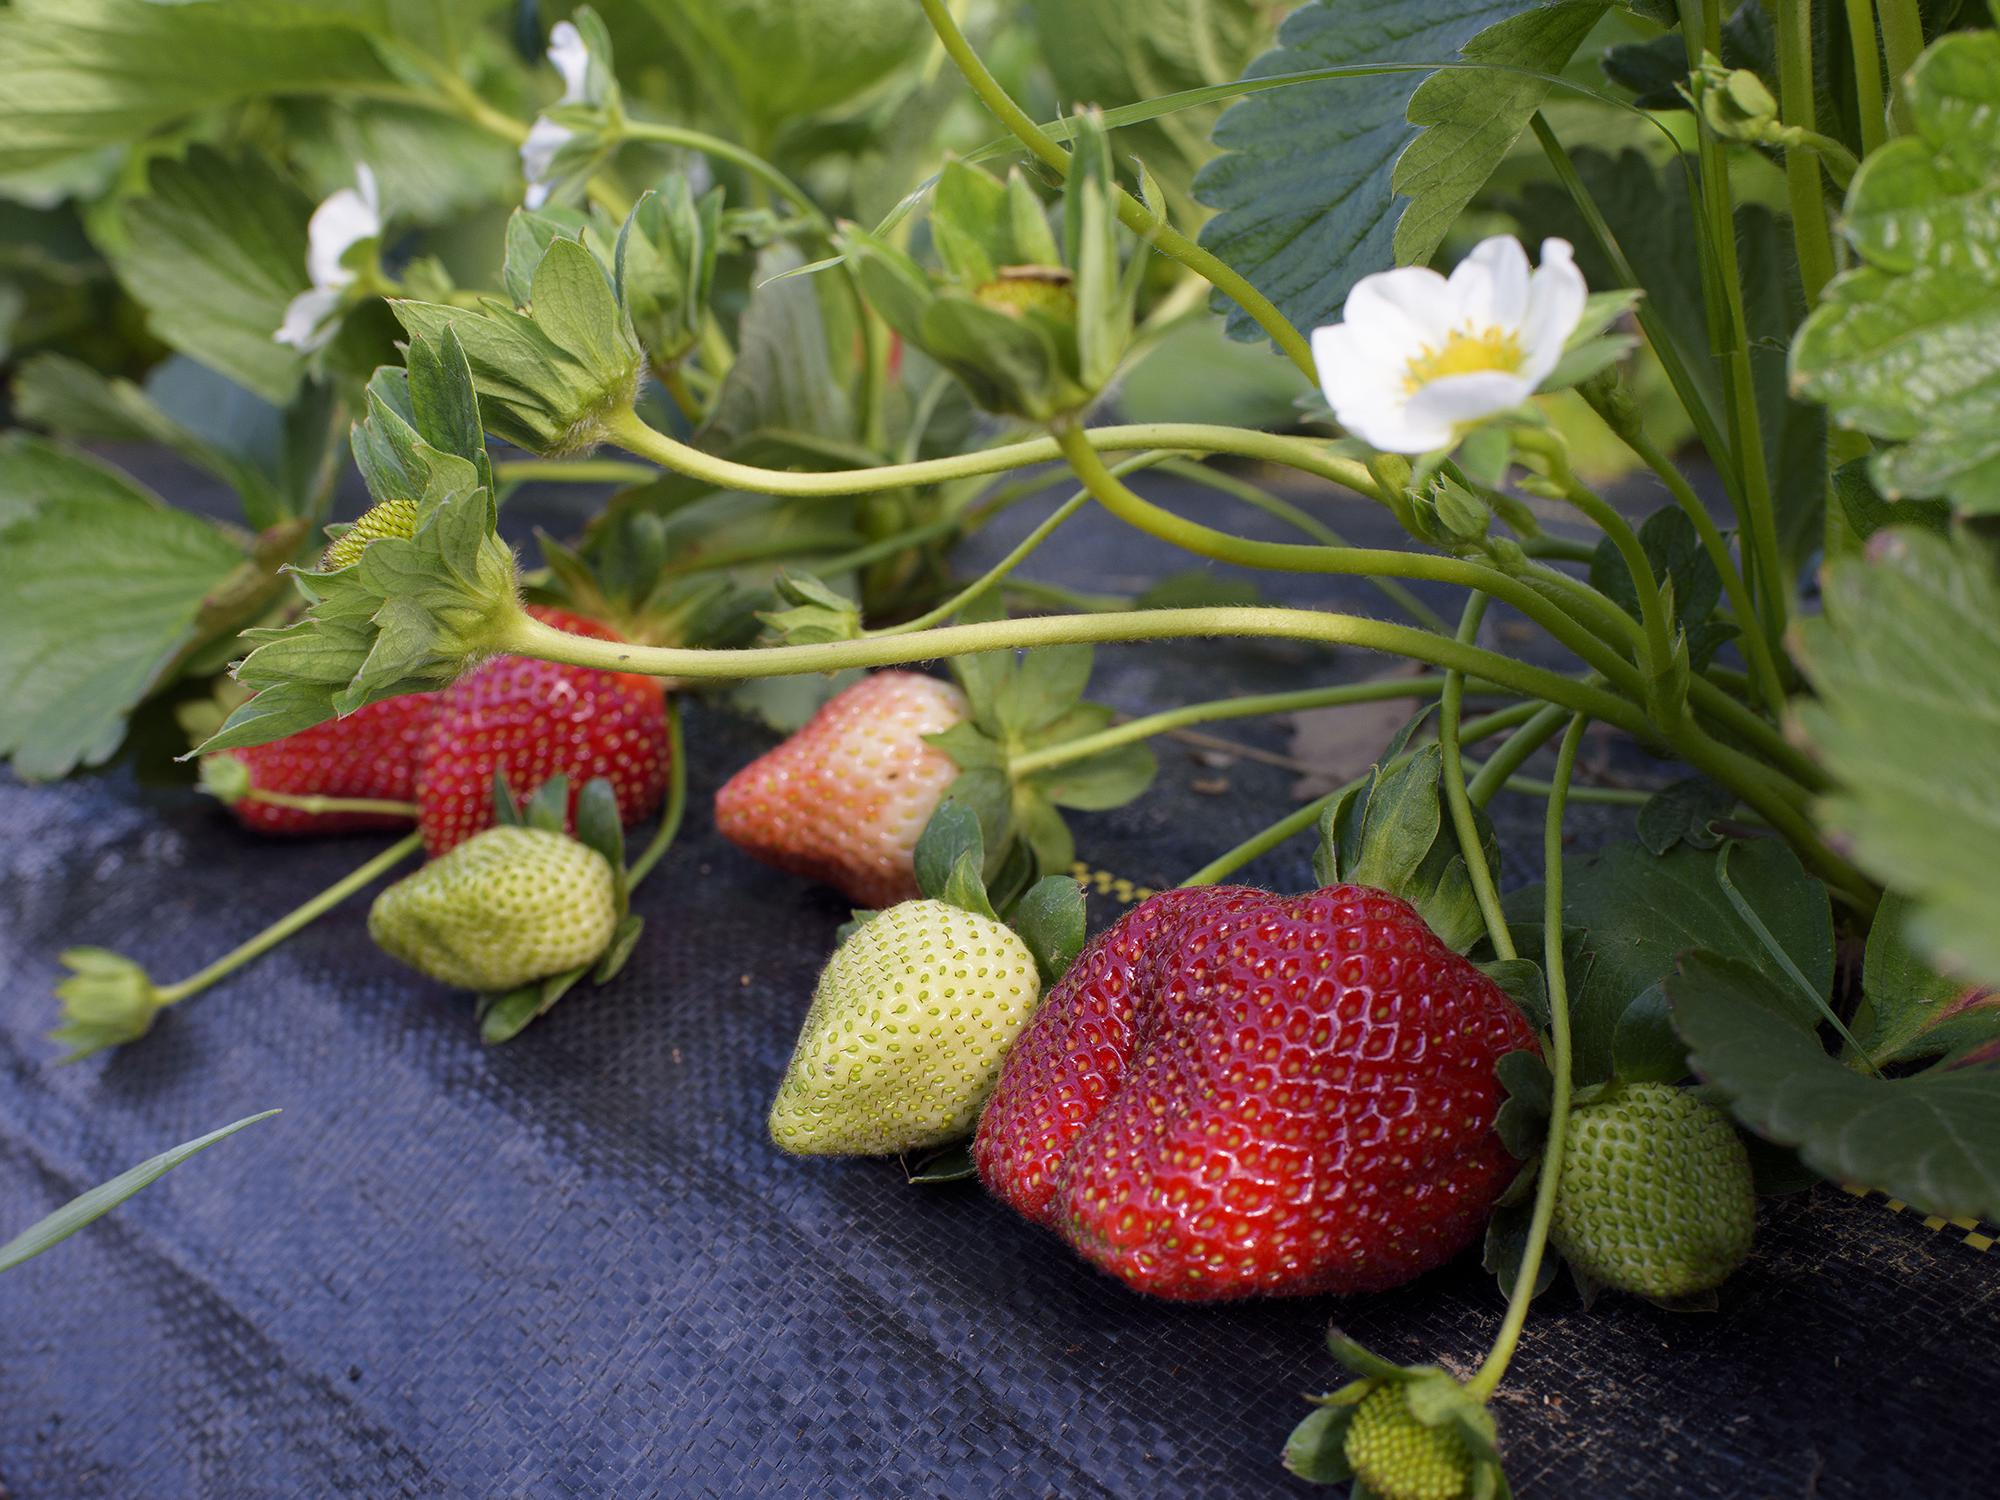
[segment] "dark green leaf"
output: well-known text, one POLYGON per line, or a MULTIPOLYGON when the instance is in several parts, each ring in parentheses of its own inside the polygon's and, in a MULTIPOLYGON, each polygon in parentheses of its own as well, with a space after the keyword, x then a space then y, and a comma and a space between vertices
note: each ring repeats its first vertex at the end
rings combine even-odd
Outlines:
POLYGON ((1868 475, 1868 459, 1851 460, 1835 470, 1831 484, 1832 496, 1855 539, 1864 540, 1881 530, 1900 525, 1914 526, 1943 537, 1949 531, 1951 511, 1947 502, 1906 499, 1891 501, 1879 495, 1868 475))
MULTIPOLYGON (((1512 1296, 1526 1252, 1532 1217, 1530 1195, 1521 1201, 1505 1203, 1496 1210, 1488 1225, 1484 1241, 1482 1265, 1496 1280, 1503 1296, 1512 1296)), ((1539 1264, 1531 1296, 1538 1297, 1553 1283, 1557 1270, 1559 1257, 1546 1247, 1539 1264)), ((1532 1185, 1535 1169, 1532 1165, 1523 1169, 1524 1178, 1532 1185)))
POLYGON ((1652 855, 1664 855, 1681 842, 1699 850, 1714 849, 1722 840, 1714 830, 1713 823, 1729 815, 1737 803, 1734 793, 1698 776, 1674 782, 1653 795, 1639 810, 1637 821, 1638 840, 1652 855))
POLYGON ((945 894, 954 871, 963 859, 969 857, 975 869, 983 865, 985 848, 980 819, 975 809, 953 794, 947 797, 931 815, 915 847, 913 858, 915 880, 919 890, 928 898, 949 899, 945 894))
POLYGON ((1864 963, 1862 1000, 1851 1027, 1866 1055, 1879 1066, 1938 1057, 1957 1057, 2000 1038, 2000 991, 1938 974, 1920 955, 1912 941, 1914 909, 1909 899, 1893 892, 1884 898, 1871 926, 1864 963))
POLYGON ((1073 877, 1053 874, 1032 885, 1009 914, 1009 922, 1033 954, 1042 979, 1044 995, 1060 981, 1081 950, 1085 939, 1085 906, 1082 890, 1073 877))
POLYGON ((1678 1083, 1688 1072, 1686 1049, 1674 1029, 1664 988, 1655 984, 1634 998, 1618 1019, 1613 1034, 1613 1072, 1618 1081, 1630 1083, 1643 1082, 1678 1083))
POLYGON ((737 354, 700 435, 703 446, 723 451, 759 432, 773 430, 831 439, 852 439, 855 423, 820 302, 822 277, 805 276, 771 280, 803 263, 798 251, 785 242, 761 253, 752 280, 754 290, 739 329, 737 354))
POLYGON ((763 0, 638 0, 678 47, 689 48, 705 82, 721 82, 733 95, 744 112, 767 128, 791 117, 813 113, 851 98, 884 76, 928 39, 928 31, 901 0, 791 0, 775 5, 763 0))
POLYGON ((932 1149, 905 1163, 906 1182, 911 1185, 940 1185, 964 1181, 976 1177, 976 1170, 972 1158, 970 1141, 961 1141, 932 1149))
POLYGON ((0 1247, 0 1272, 4 1272, 52 1247, 160 1178, 192 1156, 249 1125, 268 1119, 280 1112, 274 1109, 250 1116, 161 1153, 77 1197, 0 1247))
POLYGON ((1827 1056, 1814 1035, 1784 1013, 1786 998, 1765 976, 1738 962, 1696 952, 1666 982, 1675 1023, 1687 1042, 1694 1071, 1725 1096, 1734 1115, 1756 1133, 1780 1144, 1796 1146, 1804 1162, 1833 1181, 1876 1188, 1937 1216, 2000 1218, 2000 1069, 1991 1058, 1895 1079, 1867 1078, 1827 1056))
MULTIPOLYGON (((1707 618, 1721 599, 1721 578, 1702 546, 1693 523, 1682 510, 1672 506, 1655 511, 1642 523, 1638 536, 1656 577, 1670 584, 1678 620, 1690 628, 1707 618)), ((1601 541, 1590 565, 1590 583, 1636 618, 1641 610, 1629 567, 1608 537, 1601 541)))
POLYGON ((1032 776, 1029 783, 1055 805, 1083 811, 1100 811, 1124 806, 1147 790, 1157 772, 1157 758, 1145 744, 1131 744, 1102 752, 1032 776))

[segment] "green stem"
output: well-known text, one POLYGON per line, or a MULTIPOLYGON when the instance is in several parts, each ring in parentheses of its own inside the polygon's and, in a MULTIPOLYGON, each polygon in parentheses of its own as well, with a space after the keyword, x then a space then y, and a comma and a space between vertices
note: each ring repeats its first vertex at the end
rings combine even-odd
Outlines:
POLYGON ((1474 777, 1468 788, 1468 798, 1474 806, 1484 807, 1504 784, 1561 726, 1566 716, 1564 710, 1553 704, 1537 704, 1474 777))
POLYGON ((414 831, 275 923, 188 978, 157 990, 162 1005, 175 1003, 203 991, 288 938, 422 848, 422 834, 414 831))
POLYGON ((518 485, 528 483, 557 483, 630 485, 646 483, 658 477, 659 470, 651 465, 627 463, 619 460, 542 460, 497 462, 493 465, 496 482, 502 485, 518 485))
MULTIPOLYGON (((1785 152, 1785 175, 1799 270, 1808 311, 1815 306, 1835 270, 1834 252, 1827 219, 1818 152, 1789 148, 1785 152)), ((1816 134, 1812 37, 1812 0, 1775 0, 1781 120, 1784 125, 1816 134)))
POLYGON ((1885 142, 1887 134, 1881 60, 1873 7, 1869 0, 1844 0, 1853 68, 1863 157, 1885 142))
MULTIPOLYGON (((1572 785, 1567 792, 1570 802, 1641 808, 1653 799, 1655 792, 1637 789, 1572 785)), ((1519 775, 1508 777, 1499 789, 1512 793, 1546 798, 1553 794, 1554 784, 1547 780, 1519 775)), ((1467 761, 1468 768, 1478 769, 1476 763, 1467 761)))
MULTIPOLYGON (((1489 938, 1499 959, 1510 960, 1517 956, 1500 904, 1468 794, 1460 749, 1460 718, 1464 686, 1462 674, 1447 672, 1442 687, 1439 734, 1446 799, 1457 840, 1489 938)), ((1468 646, 1474 643, 1487 606, 1487 596, 1475 592, 1468 597, 1455 638, 1468 646)))
MULTIPOLYGON (((1239 305, 1263 329, 1306 376, 1317 383, 1316 369, 1307 339, 1246 278, 1175 229, 1127 191, 1118 188, 1118 214, 1121 222, 1156 248, 1201 275, 1239 305)), ((970 45, 942 0, 919 0, 944 49, 982 102, 1023 145, 1058 177, 1068 177, 1068 152, 1015 102, 970 45)))
POLYGON ((1876 12, 1880 22, 1886 65, 1891 86, 1890 118, 1897 134, 1907 134, 1914 126, 1905 95, 1906 77, 1924 48, 1920 6, 1917 0, 1877 0, 1876 12))
MULTIPOLYGON (((1755 616, 1749 590, 1726 541, 1706 507, 1677 466, 1648 439, 1638 424, 1621 413, 1605 409, 1609 404, 1601 391, 1589 400, 1621 442, 1656 474, 1695 528, 1705 552, 1720 577, 1726 594, 1740 621, 1753 621, 1755 616)), ((1782 712, 1786 695, 1767 639, 1761 630, 1744 628, 1741 636, 1760 700, 1774 717, 1782 712)))
POLYGON ((1580 715, 1572 721, 1562 743, 1544 828, 1544 972, 1550 1011, 1549 1061, 1552 1083, 1550 1114, 1526 1243, 1501 1329, 1480 1368, 1466 1386, 1467 1392, 1484 1402, 1497 1388, 1517 1346, 1537 1284, 1559 1185, 1571 1105, 1571 1038, 1563 945, 1563 829, 1566 795, 1586 722, 1580 715))
POLYGON ((1125 523, 1200 556, 1254 568, 1298 572, 1399 576, 1455 584, 1487 592, 1520 610, 1636 700, 1643 696, 1643 678, 1605 642, 1530 586, 1491 567, 1462 560, 1404 552, 1263 542, 1237 537, 1180 517, 1138 496, 1108 472, 1081 428, 1066 425, 1055 434, 1061 451, 1086 486, 1107 510, 1125 523))
POLYGON ((800 186, 760 155, 724 138, 673 125, 626 119, 619 134, 625 139, 655 142, 688 149, 717 160, 729 162, 765 184, 791 204, 810 222, 823 239, 833 234, 833 225, 819 205, 800 186))
MULTIPOLYGON (((1181 882, 1183 887, 1217 884, 1247 864, 1313 826, 1327 806, 1365 782, 1364 775, 1300 807, 1223 854, 1181 882)), ((1539 704, 1524 702, 1463 724, 1460 739, 1470 741, 1518 724, 1538 711, 1539 704)), ((1411 753, 1407 750, 1384 765, 1383 770, 1392 770, 1408 761, 1411 753)))
POLYGON ((1229 698, 1190 705, 1133 719, 1094 734, 1016 755, 1009 761, 1009 773, 1016 779, 1195 724, 1405 698, 1427 697, 1439 693, 1448 679, 1441 677, 1407 677, 1378 679, 1299 691, 1229 698))
MULTIPOLYGON (((724 489, 788 497, 821 498, 924 485, 1008 471, 1054 460, 1062 453, 1053 437, 1042 437, 963 454, 907 463, 830 471, 771 470, 718 458, 652 429, 629 409, 607 420, 607 434, 614 443, 637 456, 724 489)), ((1093 447, 1126 452, 1157 448, 1204 454, 1223 454, 1272 462, 1322 477, 1377 501, 1383 499, 1363 463, 1329 456, 1315 440, 1205 424, 1152 423, 1090 428, 1088 440, 1093 447)))
MULTIPOLYGON (((1166 471, 1224 493, 1273 517, 1327 546, 1346 547, 1350 545, 1344 537, 1301 508, 1237 476, 1223 473, 1186 458, 1168 457, 1160 466, 1166 471)), ((1368 582, 1420 624, 1443 635, 1450 632, 1446 621, 1400 582, 1389 578, 1371 578, 1368 582)))
POLYGON ((331 797, 313 794, 295 794, 273 791, 251 786, 240 800, 266 804, 314 815, 335 814, 364 814, 400 817, 415 820, 422 810, 416 803, 384 799, 331 797))
POLYGON ((636 889, 670 848, 683 823, 687 797, 687 772, 681 713, 678 703, 669 695, 666 707, 669 739, 668 748, 670 772, 667 798, 659 825, 645 849, 628 867, 626 874, 628 891, 636 889))

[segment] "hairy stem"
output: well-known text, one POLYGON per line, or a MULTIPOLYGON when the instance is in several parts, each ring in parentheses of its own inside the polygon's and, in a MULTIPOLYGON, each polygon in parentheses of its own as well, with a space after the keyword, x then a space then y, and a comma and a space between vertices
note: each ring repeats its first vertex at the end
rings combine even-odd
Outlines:
POLYGON ((1885 60, 1891 87, 1890 119, 1897 134, 1909 133, 1913 123, 1905 95, 1905 82, 1909 71, 1923 50, 1924 42, 1919 0, 1877 0, 1876 12, 1880 22, 1885 60))
MULTIPOLYGON (((1512 960, 1516 955, 1467 792, 1460 748, 1460 720, 1464 683, 1462 675, 1452 670, 1443 680, 1438 741, 1442 752, 1442 776, 1448 807, 1456 836, 1490 941, 1500 959, 1512 960)), ((1466 645, 1474 644, 1488 602, 1483 594, 1474 593, 1468 597, 1455 638, 1466 645)))
POLYGON ((1552 1081, 1550 1114, 1526 1244, 1503 1321, 1491 1350, 1465 1389, 1482 1402, 1491 1397, 1502 1379, 1522 1333, 1539 1276, 1559 1183, 1571 1105, 1571 1036, 1563 945, 1563 826, 1566 797, 1586 721, 1581 715, 1572 720, 1562 743, 1544 828, 1544 971, 1550 1010, 1549 1063, 1552 1081))
POLYGON ((670 848, 683 824, 687 797, 687 772, 680 707, 669 695, 666 707, 668 727, 669 783, 667 797, 658 827, 645 849, 629 865, 626 872, 628 891, 636 889, 670 848))
MULTIPOLYGON (((1816 304, 1835 271, 1834 251, 1828 224, 1817 151, 1788 148, 1785 153, 1787 191, 1800 275, 1808 311, 1816 304)), ((1811 0, 1775 0, 1781 120, 1786 125, 1816 134, 1811 0)))

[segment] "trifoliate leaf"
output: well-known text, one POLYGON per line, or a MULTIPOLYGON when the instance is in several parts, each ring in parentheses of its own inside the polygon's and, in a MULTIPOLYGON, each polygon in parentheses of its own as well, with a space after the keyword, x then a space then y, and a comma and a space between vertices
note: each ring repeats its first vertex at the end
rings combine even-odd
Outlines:
MULTIPOLYGON (((1504 155, 1548 90, 1541 81, 1485 69, 1463 74, 1399 72, 1289 86, 1245 98, 1218 121, 1212 139, 1226 153, 1205 165, 1195 180, 1195 197, 1218 212, 1201 233, 1202 245, 1248 277, 1301 330, 1333 321, 1353 284, 1366 274, 1429 258, 1449 225, 1504 155)), ((1557 73, 1604 6, 1593 3, 1544 4, 1542 0, 1307 0, 1279 29, 1279 46, 1250 65, 1246 78, 1346 65, 1448 61, 1462 56, 1557 73)), ((1233 337, 1253 340, 1263 333, 1242 310, 1218 297, 1233 337)))
POLYGON ((1696 951, 1665 982, 1676 1026, 1687 1043, 1695 1072, 1723 1095, 1736 1119, 1767 1140, 1796 1147, 1805 1163, 1833 1181, 1875 1188, 1935 1215, 2000 1218, 2000 1063, 1990 1054, 1899 1079, 1866 1076, 1827 1056, 1813 1031, 1801 1028, 1787 1013, 1783 996, 1767 977, 1743 964, 1696 951))
POLYGON ((1801 663, 1818 694, 1795 711, 1838 785, 1822 804, 1825 822, 1852 842, 1853 856, 1869 873, 1912 899, 1915 939, 1936 966, 1969 979, 2000 982, 2000 925, 1993 920, 1992 874, 2000 848, 2000 665, 2000 590, 1991 553, 1980 542, 1901 528, 1876 535, 1865 557, 1842 558, 1824 572, 1824 614, 1800 623, 1801 663))
MULTIPOLYGON (((179 657, 203 641, 203 612, 237 584, 247 561, 243 549, 209 521, 165 506, 135 486, 114 487, 106 470, 82 460, 70 460, 79 488, 59 494, 0 531, 0 723, 0 752, 23 778, 51 777, 106 760, 119 746, 128 712, 162 681, 179 657)), ((0 490, 17 452, 29 453, 40 481, 61 467, 57 451, 40 444, 23 449, 14 440, 0 450, 0 490)), ((241 618, 219 622, 219 628, 234 628, 241 618)))
MULTIPOLYGON (((1801 1024, 1816 1024, 1820 1013, 1784 974, 1753 929, 1739 916, 1717 878, 1717 853, 1680 844, 1659 858, 1630 843, 1564 861, 1565 929, 1582 929, 1573 947, 1565 943, 1574 1050, 1573 1076, 1578 1086, 1604 1081, 1613 1071, 1616 1028, 1632 1001, 1671 972, 1680 954, 1700 947, 1751 964, 1783 986, 1784 1003, 1801 1024)), ((1834 957, 1830 898, 1824 884, 1808 875, 1788 847, 1771 838, 1735 845, 1728 869, 1730 882, 1822 999, 1831 993, 1834 957)), ((1543 893, 1539 884, 1508 894, 1503 904, 1512 922, 1535 924, 1520 937, 1539 944, 1543 893)))
POLYGON ((1944 36, 1917 61, 1904 92, 1916 129, 1871 153, 1850 184, 1842 225, 1867 264, 1837 277, 1798 334, 1791 353, 1795 388, 1826 405, 1839 423, 1891 442, 1870 460, 1875 484, 1887 497, 1940 496, 1973 513, 2000 511, 2000 33, 1981 31, 1944 36))

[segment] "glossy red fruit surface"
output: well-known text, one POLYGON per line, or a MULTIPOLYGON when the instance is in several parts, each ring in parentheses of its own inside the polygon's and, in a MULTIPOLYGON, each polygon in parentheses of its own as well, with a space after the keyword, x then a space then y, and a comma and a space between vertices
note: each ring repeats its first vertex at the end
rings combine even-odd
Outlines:
MULTIPOLYGON (((240 762, 249 771, 252 787, 279 794, 414 801, 418 750, 439 712, 440 694, 418 693, 387 699, 264 745, 219 752, 240 762)), ((357 812, 313 813, 246 798, 228 805, 244 827, 269 834, 317 834, 406 826, 408 817, 357 812)))
POLYGON ((1012 1051, 979 1126, 974 1158, 986 1186, 1031 1219, 1054 1228, 1083 1256, 1143 1291, 1184 1300, 1370 1291, 1394 1286, 1451 1259, 1474 1240, 1518 1168, 1491 1128, 1504 1094, 1493 1069, 1506 1053, 1539 1049, 1524 1017, 1496 984, 1442 944, 1406 902, 1367 887, 1337 886, 1291 898, 1242 887, 1167 892, 1144 903, 1088 945, 1012 1051))
MULTIPOLYGON (((621 817, 628 827, 658 810, 671 768, 664 692, 657 678, 564 665, 527 657, 503 656, 486 662, 444 691, 439 715, 419 757, 416 787, 427 854, 436 857, 492 824, 494 775, 502 772, 515 796, 524 800, 554 775, 568 776, 572 803, 586 781, 606 777, 616 792, 621 817)), ((560 610, 531 605, 529 613, 555 628, 604 640, 621 639, 604 626, 560 610)))
POLYGON ((882 909, 918 895, 911 856, 925 825, 959 772, 956 763, 924 739, 963 720, 968 712, 964 695, 954 685, 919 673, 888 671, 874 674, 835 696, 797 733, 735 775, 717 794, 715 812, 718 831, 754 857, 784 870, 832 885, 858 904, 882 909))

